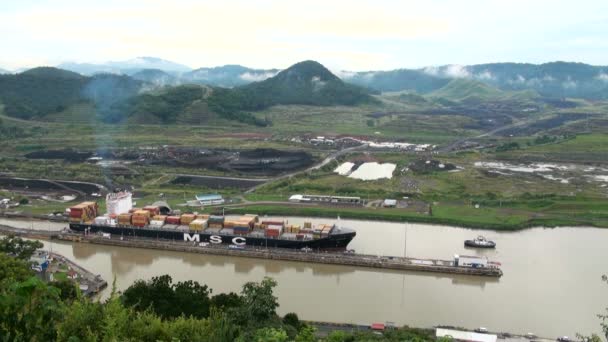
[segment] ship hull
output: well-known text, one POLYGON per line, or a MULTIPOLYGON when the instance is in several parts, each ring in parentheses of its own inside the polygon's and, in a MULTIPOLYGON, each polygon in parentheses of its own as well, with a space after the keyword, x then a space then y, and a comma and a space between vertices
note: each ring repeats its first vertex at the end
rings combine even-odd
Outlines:
POLYGON ((356 232, 345 228, 343 232, 333 233, 323 238, 308 240, 293 240, 289 239, 257 237, 257 236, 210 233, 204 231, 198 232, 185 230, 173 229, 128 227, 120 226, 90 225, 70 223, 70 229, 78 232, 101 233, 105 233, 126 238, 131 237, 138 237, 197 243, 224 244, 242 246, 257 246, 275 248, 299 249, 308 248, 315 250, 344 250, 350 242, 355 236, 356 232))
POLYGON ((491 249, 496 247, 495 243, 486 244, 482 245, 475 243, 475 241, 471 240, 465 240, 464 245, 466 246, 464 247, 478 248, 482 248, 491 249))

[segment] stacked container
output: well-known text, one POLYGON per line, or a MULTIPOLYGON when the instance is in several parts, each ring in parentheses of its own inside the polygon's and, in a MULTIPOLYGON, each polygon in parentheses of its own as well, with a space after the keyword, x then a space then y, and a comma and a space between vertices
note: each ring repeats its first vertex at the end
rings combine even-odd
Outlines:
POLYGON ((223 228, 224 220, 225 220, 224 216, 220 216, 212 215, 208 217, 208 224, 209 228, 223 228))
POLYGON ((150 216, 152 217, 160 214, 160 209, 158 206, 154 206, 150 205, 151 206, 146 206, 142 209, 150 212, 150 216))
POLYGON ((263 221, 261 222, 261 226, 264 230, 265 229, 269 226, 279 226, 283 227, 284 223, 283 221, 263 221))
POLYGON ((143 209, 138 207, 134 207, 130 209, 129 212, 130 213, 136 213, 134 212, 138 211, 143 209))
POLYGON ((223 227, 226 228, 232 228, 239 225, 240 223, 240 221, 236 220, 224 220, 223 227))
POLYGON ((290 225, 285 227, 285 231, 290 233, 297 234, 299 233, 301 228, 300 227, 299 225, 290 225))
POLYGON ((165 220, 166 223, 168 224, 179 225, 180 223, 180 216, 167 216, 165 220))
POLYGON ((208 221, 203 219, 195 219, 189 223, 189 226, 190 230, 195 231, 201 231, 207 228, 208 224, 208 221))
POLYGON ((275 238, 279 238, 283 231, 283 225, 267 225, 265 231, 265 236, 268 237, 275 238))
POLYGON ((180 221, 182 225, 188 225, 193 221, 196 219, 196 215, 192 214, 182 214, 180 218, 180 221))
POLYGON ((83 202, 70 208, 70 223, 79 223, 83 222, 87 223, 93 221, 96 216, 98 211, 98 207, 96 202, 83 202))
POLYGON ((132 217, 131 219, 132 226, 143 227, 149 224, 150 218, 150 212, 146 210, 139 210, 134 212, 132 217))
POLYGON ((210 216, 209 214, 197 214, 196 217, 196 219, 201 219, 208 220, 210 216))
POLYGON ((128 213, 123 213, 125 214, 119 214, 118 217, 118 225, 123 226, 127 226, 131 225, 131 222, 132 214, 128 213))

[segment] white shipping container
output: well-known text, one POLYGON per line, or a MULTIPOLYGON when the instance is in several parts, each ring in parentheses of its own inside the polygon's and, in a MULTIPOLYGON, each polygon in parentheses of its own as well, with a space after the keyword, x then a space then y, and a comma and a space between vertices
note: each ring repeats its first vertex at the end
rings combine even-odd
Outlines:
POLYGON ((164 222, 163 220, 151 220, 150 222, 150 226, 159 227, 163 226, 164 222))
POLYGON ((478 267, 487 267, 488 261, 487 257, 483 257, 473 256, 455 255, 455 261, 459 262, 458 263, 458 266, 471 267, 475 266, 478 267))
POLYGON ((105 225, 109 224, 109 218, 105 216, 99 216, 94 219, 94 223, 97 225, 105 225))

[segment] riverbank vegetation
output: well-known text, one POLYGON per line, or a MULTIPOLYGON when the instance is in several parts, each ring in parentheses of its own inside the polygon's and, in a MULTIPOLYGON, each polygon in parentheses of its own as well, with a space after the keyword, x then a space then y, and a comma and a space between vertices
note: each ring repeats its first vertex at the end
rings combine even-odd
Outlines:
POLYGON ((0 266, 0 340, 5 341, 203 341, 215 342, 250 341, 302 342, 325 341, 434 341, 433 330, 403 328, 391 330, 379 335, 368 331, 350 332, 347 327, 319 335, 313 325, 300 321, 296 313, 289 313, 281 317, 275 312, 279 304, 273 292, 276 282, 270 278, 264 278, 260 283, 252 282, 244 284, 240 293, 223 293, 212 295, 213 290, 195 281, 173 282, 169 275, 155 277, 148 281, 138 280, 122 293, 113 290, 110 298, 104 301, 91 300, 82 296, 72 282, 46 283, 34 275, 27 260, 40 242, 6 238, 1 243, 0 266))
MULTIPOLYGON (((281 317, 276 313, 279 303, 274 293, 276 282, 270 278, 244 284, 240 293, 223 293, 213 294, 213 290, 195 281, 183 281, 175 283, 169 275, 158 276, 146 281, 138 280, 122 293, 117 292, 114 288, 109 298, 103 301, 84 298, 72 282, 46 283, 32 273, 28 259, 40 244, 36 241, 27 241, 12 237, 3 239, 0 244, 0 338, 4 341, 196 341, 221 342, 225 341, 288 342, 429 341, 449 341, 449 339, 436 339, 432 329, 392 328, 379 332, 347 326, 302 322, 296 313, 289 313, 281 317), (317 332, 316 326, 324 328, 317 332)), ((603 333, 608 337, 607 316, 601 315, 603 333)), ((599 337, 591 336, 589 341, 600 341, 599 337)))

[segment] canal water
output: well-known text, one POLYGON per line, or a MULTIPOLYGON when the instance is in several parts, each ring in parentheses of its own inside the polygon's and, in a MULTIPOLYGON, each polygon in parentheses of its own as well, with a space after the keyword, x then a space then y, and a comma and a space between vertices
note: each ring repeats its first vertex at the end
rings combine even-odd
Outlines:
MULTIPOLYGON (((481 277, 369 269, 363 268, 204 255, 97 245, 45 242, 47 247, 70 258, 91 271, 100 274, 111 283, 115 277, 118 289, 124 289, 138 279, 148 279, 155 275, 170 274, 174 281, 192 279, 208 285, 217 293, 232 291, 238 292, 246 281, 260 281, 265 276, 273 277, 279 284, 276 291, 280 304, 280 313, 297 312, 302 319, 367 324, 374 322, 394 322, 399 325, 421 326, 448 325, 472 328, 482 326, 492 330, 526 333, 530 332, 549 337, 582 333, 600 332, 600 322, 596 315, 608 307, 608 285, 601 281, 602 274, 608 274, 608 230, 593 228, 536 228, 515 232, 484 231, 433 225, 341 220, 340 225, 357 229, 357 236, 348 247, 362 253, 444 259, 451 259, 455 255, 485 255, 491 260, 501 262, 504 275, 499 279, 481 277), (463 241, 481 234, 497 243, 496 250, 478 250, 463 248, 463 241)), ((65 224, 36 223, 37 229, 60 230, 65 224)), ((324 219, 289 218, 290 223, 309 221, 317 223, 336 221, 324 219)), ((15 225, 14 221, 0 220, 0 224, 15 225)), ((102 297, 110 295, 107 289, 102 297)))

